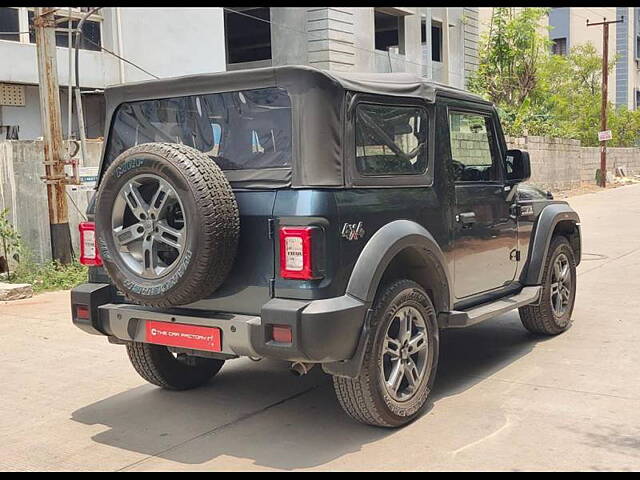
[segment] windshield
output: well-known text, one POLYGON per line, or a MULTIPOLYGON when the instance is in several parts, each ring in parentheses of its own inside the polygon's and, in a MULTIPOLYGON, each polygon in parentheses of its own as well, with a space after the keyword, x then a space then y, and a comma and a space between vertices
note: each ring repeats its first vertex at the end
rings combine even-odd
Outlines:
POLYGON ((287 167, 291 166, 291 104, 287 92, 279 87, 159 99, 124 103, 117 109, 110 134, 106 162, 111 163, 122 151, 139 144, 153 142, 167 142, 184 144, 195 148, 207 154, 224 170, 254 169, 287 167))

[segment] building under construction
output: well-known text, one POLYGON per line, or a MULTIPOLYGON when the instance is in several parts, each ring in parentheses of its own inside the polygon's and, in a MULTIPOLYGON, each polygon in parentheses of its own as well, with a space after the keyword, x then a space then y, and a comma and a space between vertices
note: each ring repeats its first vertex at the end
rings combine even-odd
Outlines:
MULTIPOLYGON (((97 138, 103 135, 104 100, 100 90, 113 84, 183 75, 271 65, 306 64, 331 70, 388 71, 411 71, 461 88, 477 63, 477 8, 355 7, 210 7, 169 8, 103 7, 84 22, 79 58, 82 95, 87 138, 97 138)), ((0 62, 0 138, 35 139, 41 137, 34 21, 34 7, 0 7, 0 58, 11 60, 0 62)), ((92 7, 58 7, 55 13, 60 29, 56 33, 57 59, 63 134, 67 138, 68 87, 69 80, 67 19, 70 14, 72 29, 92 7)), ((75 118, 71 127, 71 137, 78 137, 75 118)))

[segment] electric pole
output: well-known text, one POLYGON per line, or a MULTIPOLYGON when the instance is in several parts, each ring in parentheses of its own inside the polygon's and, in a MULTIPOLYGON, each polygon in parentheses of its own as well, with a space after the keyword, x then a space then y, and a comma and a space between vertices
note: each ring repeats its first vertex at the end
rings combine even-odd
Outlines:
MULTIPOLYGON (((609 29, 609 25, 623 22, 624 16, 619 20, 613 21, 607 21, 605 16, 603 22, 593 23, 589 23, 588 18, 586 23, 587 27, 603 25, 603 51, 602 74, 602 89, 601 112, 601 122, 600 131, 604 133, 607 129, 607 114, 608 92, 608 51, 609 29)), ((606 187, 606 178, 607 174, 606 165, 606 144, 607 140, 600 140, 600 153, 601 157, 600 168, 600 187, 606 187)))
POLYGON ((66 176, 64 169, 64 161, 59 90, 56 53, 55 30, 56 26, 54 12, 56 8, 44 7, 35 7, 34 22, 38 62, 40 107, 44 142, 45 170, 45 179, 47 191, 52 253, 52 258, 63 264, 69 264, 72 260, 72 248, 68 216, 68 207, 65 188, 66 176))

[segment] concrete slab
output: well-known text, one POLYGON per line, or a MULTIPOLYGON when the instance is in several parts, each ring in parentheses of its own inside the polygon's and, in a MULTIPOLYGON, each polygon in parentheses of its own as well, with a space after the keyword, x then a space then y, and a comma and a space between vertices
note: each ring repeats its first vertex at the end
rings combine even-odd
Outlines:
POLYGON ((203 389, 189 392, 167 392, 145 384, 129 366, 123 347, 108 344, 104 338, 87 335, 70 325, 68 292, 45 293, 30 299, 0 304, 0 361, 3 386, 0 405, 0 470, 220 470, 640 470, 640 384, 637 373, 640 362, 640 242, 640 185, 573 197, 569 200, 582 216, 585 257, 578 270, 578 293, 573 327, 561 336, 543 340, 524 331, 515 312, 470 328, 443 332, 440 367, 428 409, 416 422, 400 430, 377 429, 356 424, 343 414, 333 395, 330 379, 317 368, 303 378, 292 377, 281 362, 238 360, 227 363, 219 377, 203 389))
POLYGON ((33 296, 33 290, 31 284, 12 284, 8 283, 0 282, 0 301, 8 301, 29 298, 33 296))

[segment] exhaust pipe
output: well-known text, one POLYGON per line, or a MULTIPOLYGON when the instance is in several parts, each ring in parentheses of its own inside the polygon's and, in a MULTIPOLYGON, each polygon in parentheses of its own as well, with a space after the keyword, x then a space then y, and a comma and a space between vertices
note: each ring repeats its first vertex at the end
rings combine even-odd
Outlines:
POLYGON ((293 362, 290 367, 291 373, 296 376, 302 376, 308 373, 315 365, 314 363, 293 362))

